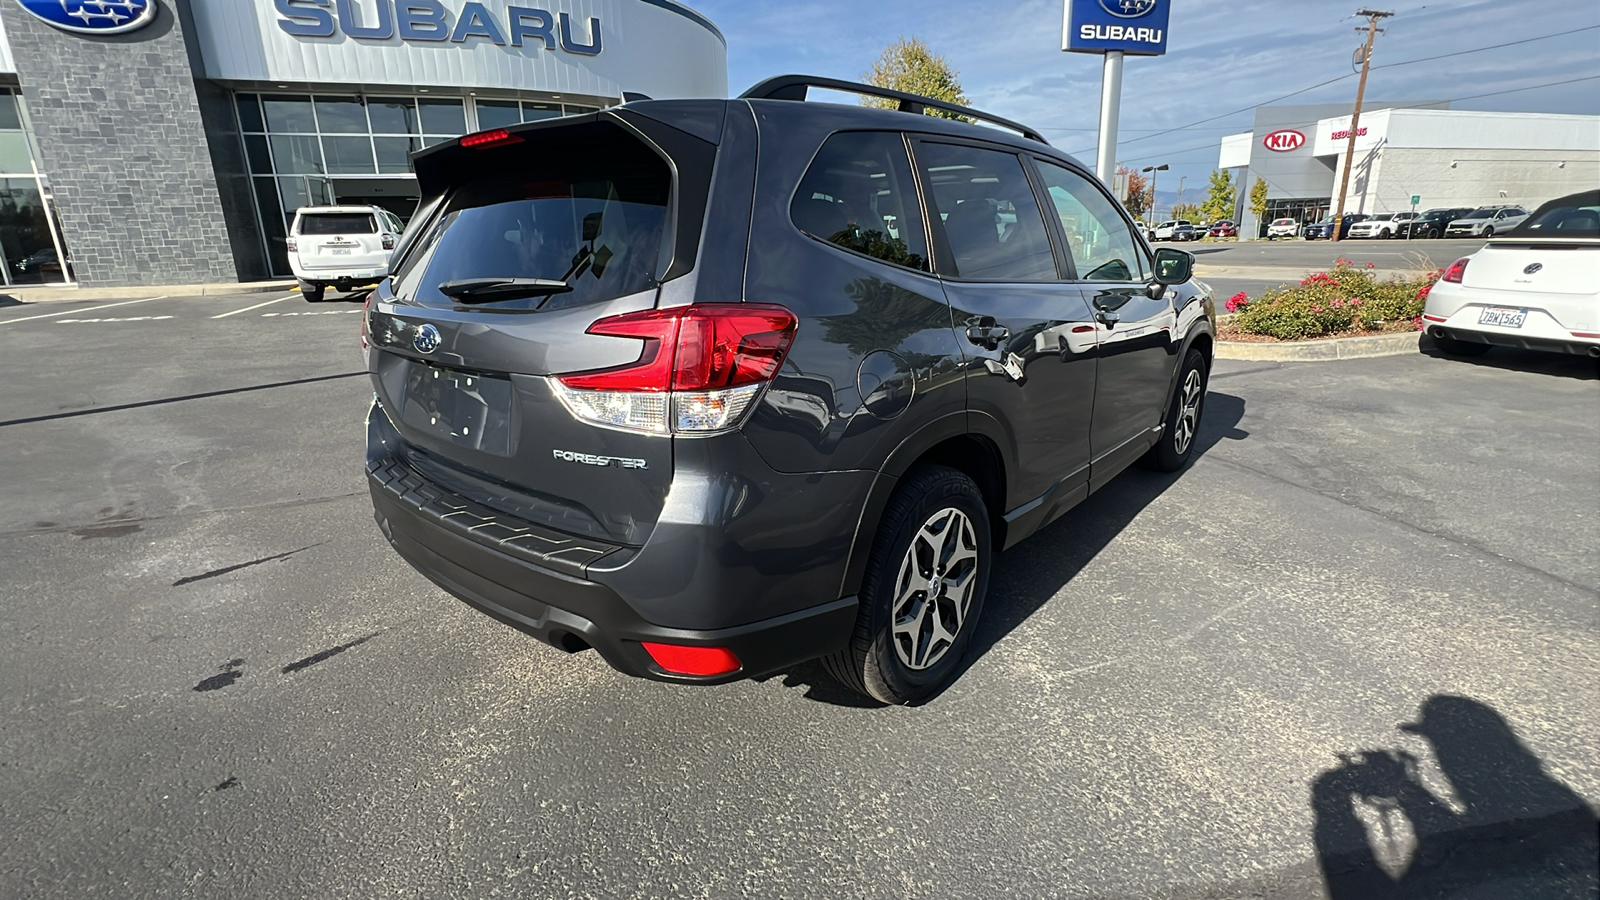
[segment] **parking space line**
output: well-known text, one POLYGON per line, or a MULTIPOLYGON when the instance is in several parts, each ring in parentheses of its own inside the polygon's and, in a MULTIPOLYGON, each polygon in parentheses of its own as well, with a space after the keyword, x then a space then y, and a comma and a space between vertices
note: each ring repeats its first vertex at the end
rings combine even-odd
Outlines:
POLYGON ((291 294, 241 309, 239 309, 211 317, 213 319, 220 319, 261 308, 290 299, 299 295, 291 294))
MULTIPOLYGON (((0 320, 0 325, 10 324, 67 315, 74 313, 83 313, 91 310, 79 309, 64 310, 57 312, 15 319, 0 320)), ((127 305, 165 299, 168 295, 159 296, 119 302, 93 307, 93 311, 127 305)))

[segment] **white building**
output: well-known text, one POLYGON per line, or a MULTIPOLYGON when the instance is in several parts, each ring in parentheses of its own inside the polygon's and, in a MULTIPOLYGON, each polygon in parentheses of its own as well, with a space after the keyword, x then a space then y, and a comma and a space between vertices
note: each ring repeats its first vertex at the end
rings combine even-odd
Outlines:
MULTIPOLYGON (((1531 208, 1554 197, 1600 186, 1600 116, 1449 110, 1434 104, 1375 104, 1363 111, 1345 207, 1346 212, 1372 214, 1410 210, 1415 195, 1418 209, 1507 203, 1531 208)), ((1283 215, 1310 223, 1331 213, 1344 170, 1351 116, 1326 115, 1327 107, 1281 107, 1258 110, 1256 130, 1222 138, 1218 167, 1245 170, 1241 184, 1245 195, 1259 177, 1268 183, 1268 211, 1259 223, 1245 209, 1240 233, 1251 237, 1264 232, 1265 222, 1283 215)))

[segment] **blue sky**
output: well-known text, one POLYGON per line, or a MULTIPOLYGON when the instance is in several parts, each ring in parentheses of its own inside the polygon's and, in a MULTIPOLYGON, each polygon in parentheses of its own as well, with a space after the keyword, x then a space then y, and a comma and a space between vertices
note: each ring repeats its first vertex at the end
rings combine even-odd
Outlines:
MULTIPOLYGON (((1100 57, 1060 52, 1062 0, 1018 0, 1003 3, 944 0, 689 0, 720 27, 728 38, 729 88, 734 94, 770 75, 793 72, 858 80, 886 45, 901 36, 918 36, 951 63, 974 106, 1038 127, 1052 143, 1092 165, 1097 136, 1100 57)), ((1193 188, 1215 167, 1220 136, 1250 129, 1252 115, 1247 112, 1142 141, 1135 138, 1264 102, 1352 71, 1350 57, 1358 45, 1356 0, 1173 0, 1167 57, 1127 60, 1118 158, 1141 166, 1165 162, 1173 168, 1170 182, 1163 172, 1163 195, 1182 175, 1193 188)), ((1454 99, 1600 74, 1600 0, 1393 0, 1375 7, 1395 11, 1374 51, 1374 66, 1550 35, 1550 39, 1428 63, 1373 69, 1366 96, 1379 100, 1454 99)), ((1455 108, 1600 114, 1600 79, 1455 102, 1455 108)), ((1287 103, 1354 102, 1355 76, 1282 102, 1287 103)))

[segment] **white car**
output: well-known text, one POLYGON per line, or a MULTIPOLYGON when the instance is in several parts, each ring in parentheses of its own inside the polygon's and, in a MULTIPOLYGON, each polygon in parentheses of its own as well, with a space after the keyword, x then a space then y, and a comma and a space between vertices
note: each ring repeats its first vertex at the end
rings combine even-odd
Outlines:
POLYGON ((1192 223, 1187 220, 1174 220, 1161 223, 1155 228, 1155 239, 1162 241, 1170 241, 1176 239, 1177 227, 1181 225, 1191 225, 1192 223))
POLYGON ((375 284, 388 275, 391 256, 404 229, 398 218, 387 210, 374 206, 324 206, 298 208, 286 242, 292 271, 299 281, 302 294, 308 302, 320 301, 328 285, 347 292, 355 287, 375 284))
POLYGON ((1269 225, 1267 231, 1267 239, 1272 240, 1280 237, 1293 238, 1299 234, 1299 223, 1293 218, 1280 218, 1272 221, 1269 225))
POLYGON ((1482 237, 1487 238, 1507 232, 1528 219, 1529 214, 1524 208, 1517 206, 1485 206, 1474 210, 1462 218, 1450 222, 1445 231, 1445 238, 1465 238, 1482 237))
POLYGON ((1402 224, 1416 217, 1415 212, 1400 212, 1380 214, 1356 223, 1349 228, 1347 238, 1366 238, 1389 239, 1395 237, 1397 228, 1402 224))
POLYGON ((1553 200, 1540 207, 1522 227, 1497 235, 1475 254, 1453 262, 1427 295, 1422 325, 1446 355, 1476 356, 1496 345, 1589 355, 1600 359, 1600 189, 1553 200))

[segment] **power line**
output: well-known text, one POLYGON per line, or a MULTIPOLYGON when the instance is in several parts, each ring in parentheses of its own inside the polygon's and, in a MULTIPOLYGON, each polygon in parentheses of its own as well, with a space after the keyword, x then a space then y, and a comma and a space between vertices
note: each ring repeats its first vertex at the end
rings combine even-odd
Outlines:
MULTIPOLYGON (((1204 119, 1182 126, 1161 130, 1122 142, 1124 145, 1188 129, 1198 125, 1246 112, 1353 77, 1357 74, 1352 72, 1294 92, 1233 111, 1204 119)), ((1592 30, 1600 29, 1600 24, 1530 38, 1456 52, 1380 65, 1371 67, 1377 69, 1397 67, 1510 47, 1592 30)), ((1084 150, 1072 151, 1073 156, 1096 149, 1088 148, 1084 150)), ((1489 94, 1477 96, 1493 96, 1489 94)), ((1081 129, 1086 131, 1095 129, 1081 129)))

